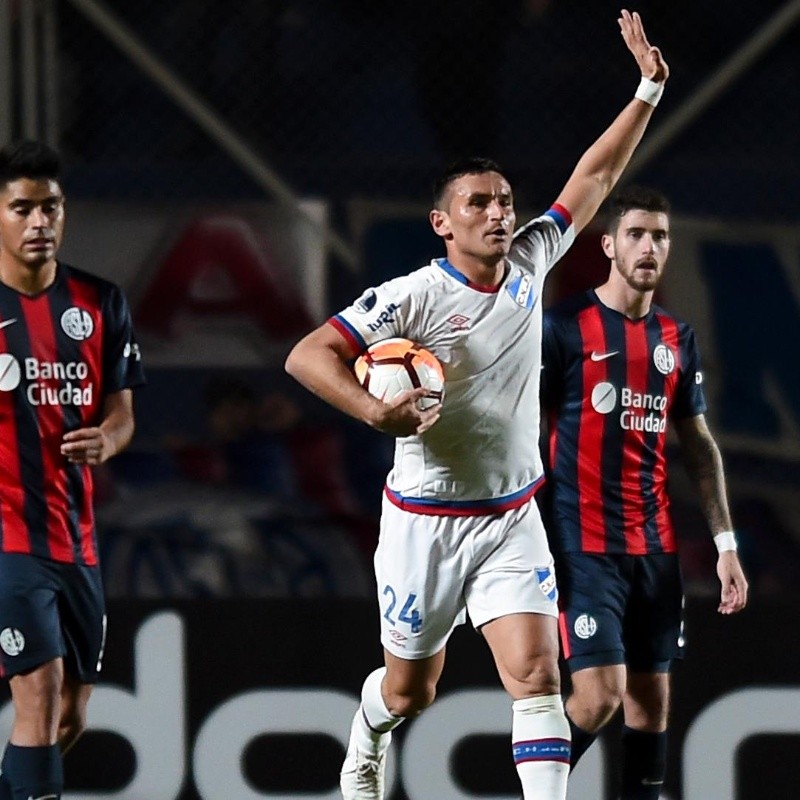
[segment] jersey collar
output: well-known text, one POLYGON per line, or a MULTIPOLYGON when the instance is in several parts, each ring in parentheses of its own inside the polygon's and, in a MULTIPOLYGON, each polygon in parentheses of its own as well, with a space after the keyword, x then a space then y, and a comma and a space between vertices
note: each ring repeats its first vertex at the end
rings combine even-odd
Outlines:
POLYGON ((508 270, 507 266, 502 280, 496 286, 488 287, 473 283, 462 273, 458 270, 444 257, 439 259, 435 259, 435 263, 448 274, 455 279, 466 286, 476 291, 487 294, 498 293, 508 274, 508 270))

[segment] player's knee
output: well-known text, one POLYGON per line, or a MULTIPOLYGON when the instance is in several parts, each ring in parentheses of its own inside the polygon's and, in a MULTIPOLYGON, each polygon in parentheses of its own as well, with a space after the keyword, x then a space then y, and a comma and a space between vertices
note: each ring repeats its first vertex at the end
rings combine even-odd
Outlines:
POLYGON ((542 655, 511 666, 508 670, 508 674, 503 677, 505 686, 513 696, 555 695, 560 693, 560 677, 556 659, 547 655, 542 655))
POLYGON ((625 720, 627 725, 638 730, 659 731, 664 729, 668 721, 669 706, 667 697, 655 694, 647 697, 645 701, 632 702, 630 697, 626 698, 625 707, 625 720))
POLYGON ((419 686, 408 687, 398 690, 390 691, 385 699, 389 710, 393 715, 403 717, 415 717, 433 703, 436 695, 436 683, 427 683, 419 686))
POLYGON ((62 752, 72 746, 85 731, 87 727, 87 718, 85 709, 77 708, 71 708, 62 713, 59 726, 58 739, 62 752))
POLYGON ((26 675, 12 679, 12 693, 16 719, 42 723, 48 728, 57 720, 60 706, 60 674, 54 670, 38 670, 26 675))
POLYGON ((585 690, 576 692, 571 700, 582 709, 582 719, 588 720, 587 730, 593 730, 602 726, 612 717, 619 707, 623 698, 623 690, 621 686, 611 685, 594 686, 590 692, 585 690))

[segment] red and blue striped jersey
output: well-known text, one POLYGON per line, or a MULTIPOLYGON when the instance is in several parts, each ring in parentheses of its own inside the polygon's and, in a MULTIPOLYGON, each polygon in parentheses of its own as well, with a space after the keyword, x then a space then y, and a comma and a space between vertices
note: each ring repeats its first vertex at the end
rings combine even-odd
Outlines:
POLYGON ((593 289, 544 312, 542 400, 549 427, 549 470, 550 532, 553 548, 565 552, 635 554, 676 552, 676 539, 669 511, 666 456, 667 420, 692 417, 706 411, 699 356, 693 330, 654 304, 646 316, 635 321, 602 304, 593 289))
POLYGON ((27 553, 61 562, 97 565, 97 545, 92 502, 93 486, 91 468, 69 463, 60 452, 64 432, 101 423, 105 396, 144 383, 144 378, 127 303, 118 286, 59 262, 54 282, 43 292, 30 297, 0 283, 0 551, 27 553))

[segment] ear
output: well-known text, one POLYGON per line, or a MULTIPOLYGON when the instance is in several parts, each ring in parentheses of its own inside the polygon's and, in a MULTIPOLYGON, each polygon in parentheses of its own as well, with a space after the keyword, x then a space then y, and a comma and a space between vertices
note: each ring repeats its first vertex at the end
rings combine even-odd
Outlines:
POLYGON ((604 253, 611 261, 615 260, 615 253, 614 238, 607 234, 603 234, 601 238, 601 245, 604 253))
POLYGON ((430 222, 435 233, 439 236, 446 239, 451 236, 451 232, 449 215, 445 212, 439 209, 434 209, 430 211, 429 218, 430 222))

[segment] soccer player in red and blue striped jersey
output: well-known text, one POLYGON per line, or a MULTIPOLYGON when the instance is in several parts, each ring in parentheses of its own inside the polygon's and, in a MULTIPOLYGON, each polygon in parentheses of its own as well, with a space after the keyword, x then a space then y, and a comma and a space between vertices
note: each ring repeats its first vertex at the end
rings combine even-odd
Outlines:
POLYGON ((602 246, 612 265, 606 283, 548 310, 544 315, 542 401, 549 424, 549 533, 561 592, 560 629, 563 653, 572 674, 573 692, 565 704, 572 732, 572 766, 622 703, 624 710, 622 800, 657 800, 665 772, 670 663, 682 653, 682 591, 675 532, 670 518, 665 451, 668 424, 673 426, 719 552, 718 573, 721 583, 721 614, 740 612, 747 600, 747 584, 735 548, 720 453, 703 417, 706 409, 698 350, 693 329, 651 302, 670 253, 669 202, 655 190, 633 187, 616 194, 602 246))
POLYGON ((2 762, 0 800, 60 797, 63 785, 62 755, 84 730, 86 705, 100 669, 105 632, 105 610, 92 505, 92 469, 127 447, 134 431, 132 388, 143 383, 139 349, 134 337, 127 302, 118 286, 56 260, 65 221, 59 155, 43 144, 28 141, 10 145, 0 151, 0 674, 9 680, 15 719, 2 762))

